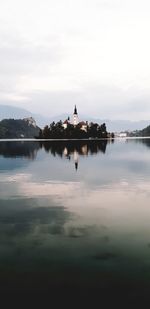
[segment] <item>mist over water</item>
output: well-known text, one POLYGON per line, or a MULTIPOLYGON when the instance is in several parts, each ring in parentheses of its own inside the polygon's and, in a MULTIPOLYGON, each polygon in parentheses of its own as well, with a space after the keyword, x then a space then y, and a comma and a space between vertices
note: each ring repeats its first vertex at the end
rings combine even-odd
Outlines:
POLYGON ((150 209, 149 205, 150 195, 150 139, 123 140, 111 142, 106 141, 52 142, 0 142, 0 282, 4 290, 23 291, 43 291, 63 289, 82 289, 83 293, 89 291, 97 291, 105 296, 110 295, 110 299, 116 295, 125 293, 128 300, 136 300, 140 292, 143 299, 148 299, 150 279, 150 209))

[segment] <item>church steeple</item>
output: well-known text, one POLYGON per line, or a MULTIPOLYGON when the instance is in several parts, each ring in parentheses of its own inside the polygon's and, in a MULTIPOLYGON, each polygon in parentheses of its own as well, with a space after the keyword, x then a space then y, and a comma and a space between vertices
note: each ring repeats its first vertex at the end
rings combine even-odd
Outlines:
POLYGON ((77 109, 76 104, 74 110, 74 115, 75 115, 79 114, 77 113, 77 109))
POLYGON ((73 117, 73 125, 76 126, 78 125, 79 121, 78 116, 77 109, 76 105, 75 105, 73 117))

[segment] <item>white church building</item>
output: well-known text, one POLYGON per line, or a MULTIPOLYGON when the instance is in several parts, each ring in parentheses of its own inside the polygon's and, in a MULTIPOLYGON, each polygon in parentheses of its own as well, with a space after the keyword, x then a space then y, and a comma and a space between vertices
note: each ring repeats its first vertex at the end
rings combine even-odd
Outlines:
POLYGON ((87 131, 88 123, 88 122, 81 121, 80 123, 77 110, 76 104, 74 110, 74 111, 72 119, 72 122, 70 122, 70 117, 63 122, 63 126, 65 130, 68 126, 70 124, 74 125, 74 127, 79 126, 81 130, 87 131))

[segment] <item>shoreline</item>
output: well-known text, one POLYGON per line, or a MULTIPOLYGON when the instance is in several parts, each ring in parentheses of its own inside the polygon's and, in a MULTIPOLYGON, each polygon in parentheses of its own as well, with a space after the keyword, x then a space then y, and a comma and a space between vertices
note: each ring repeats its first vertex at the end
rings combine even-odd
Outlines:
POLYGON ((122 137, 106 138, 92 138, 88 139, 90 138, 82 139, 46 139, 30 138, 14 138, 4 139, 0 139, 0 142, 8 142, 19 141, 17 142, 32 141, 47 142, 51 142, 56 141, 54 142, 59 141, 57 142, 66 141, 89 141, 87 142, 94 141, 111 140, 122 140, 139 139, 150 139, 150 136, 147 136, 143 137, 122 137))
POLYGON ((48 141, 95 141, 106 140, 110 140, 113 138, 103 138, 97 139, 99 138, 95 139, 94 138, 86 139, 45 139, 29 138, 13 138, 15 139, 11 138, 13 139, 0 139, 0 143, 2 141, 45 141, 43 142, 48 141))

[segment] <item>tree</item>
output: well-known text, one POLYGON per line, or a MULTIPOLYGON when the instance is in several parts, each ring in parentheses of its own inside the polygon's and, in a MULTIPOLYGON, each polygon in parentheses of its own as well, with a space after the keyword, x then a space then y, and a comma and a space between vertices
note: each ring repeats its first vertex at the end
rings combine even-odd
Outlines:
POLYGON ((43 130, 43 135, 42 133, 43 137, 43 138, 47 139, 50 138, 50 131, 48 125, 46 125, 43 130))
POLYGON ((61 120, 56 123, 53 121, 48 128, 48 126, 45 126, 42 132, 40 130, 39 138, 41 138, 41 136, 46 139, 75 139, 94 138, 106 138, 108 134, 107 132, 105 123, 104 122, 101 126, 97 123, 91 123, 89 124, 91 125, 87 126, 87 132, 83 130, 82 131, 82 127, 80 123, 76 126, 75 126, 72 124, 68 123, 67 128, 64 129, 63 125, 61 120))

